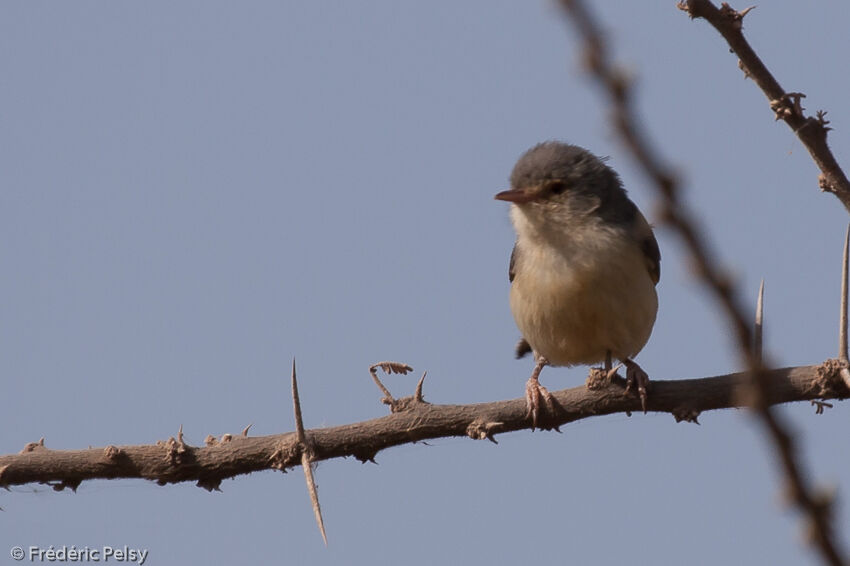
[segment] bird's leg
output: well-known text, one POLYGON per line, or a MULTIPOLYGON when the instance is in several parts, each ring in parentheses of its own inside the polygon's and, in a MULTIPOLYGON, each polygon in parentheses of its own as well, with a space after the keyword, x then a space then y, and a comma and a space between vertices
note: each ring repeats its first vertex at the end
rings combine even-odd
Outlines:
POLYGON ((541 397, 547 406, 543 409, 551 415, 554 411, 555 404, 554 399, 547 389, 539 384, 539 376, 542 370, 548 363, 545 357, 539 356, 533 371, 526 385, 526 399, 529 415, 532 420, 532 430, 536 429, 538 425, 538 417, 541 407, 541 397))
POLYGON ((609 384, 613 379, 620 367, 622 367, 622 364, 618 364, 616 367, 612 367, 612 352, 607 349, 606 354, 604 370, 609 384))
POLYGON ((627 394, 635 388, 640 396, 643 412, 646 413, 647 391, 650 382, 648 374, 635 362, 629 359, 621 360, 626 367, 626 386, 625 393, 627 394))
POLYGON ((586 382, 586 387, 591 390, 603 388, 609 386, 612 382, 618 371, 623 365, 619 363, 616 367, 612 367, 612 352, 607 349, 603 367, 599 368, 595 367, 591 367, 586 382))

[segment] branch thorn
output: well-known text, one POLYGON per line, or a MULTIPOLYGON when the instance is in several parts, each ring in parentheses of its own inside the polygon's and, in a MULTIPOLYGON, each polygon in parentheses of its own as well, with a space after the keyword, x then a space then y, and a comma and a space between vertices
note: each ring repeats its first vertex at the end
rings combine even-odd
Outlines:
POLYGON ((291 377, 291 383, 293 400, 293 404, 297 438, 298 442, 303 444, 305 441, 305 434, 299 397, 297 385, 296 370, 295 359, 293 357, 291 377))
POLYGON ((423 391, 422 391, 425 378, 427 374, 427 371, 425 371, 420 379, 417 384, 414 395, 414 402, 424 402, 423 391))
POLYGON ((758 365, 762 365, 763 351, 763 340, 764 308, 764 279, 762 279, 760 284, 757 301, 754 328, 754 342, 753 347, 755 359, 758 365))
POLYGON ((847 332, 848 324, 848 253, 850 253, 850 225, 848 225, 844 243, 842 267, 840 314, 839 343, 839 360, 844 361, 848 361, 848 336, 847 332))
POLYGON ((754 5, 737 12, 741 19, 742 19, 751 11, 755 9, 758 6, 754 5))
POLYGON ((307 443, 297 385, 295 359, 293 357, 291 378, 293 402, 296 428, 296 437, 301 449, 301 464, 304 471, 307 486, 312 506, 317 523, 324 542, 327 547, 328 543, 319 501, 318 497, 317 488, 313 474, 311 459, 311 451, 307 443))

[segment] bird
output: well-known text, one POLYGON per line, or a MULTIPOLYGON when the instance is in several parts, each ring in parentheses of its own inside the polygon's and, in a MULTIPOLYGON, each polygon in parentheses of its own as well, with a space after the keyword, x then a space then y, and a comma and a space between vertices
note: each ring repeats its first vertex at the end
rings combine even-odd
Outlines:
POLYGON ((517 161, 510 176, 510 188, 495 195, 495 199, 510 202, 510 218, 517 235, 509 262, 510 308, 522 337, 516 347, 517 359, 532 352, 536 363, 526 386, 526 402, 534 430, 544 409, 551 417, 556 401, 538 379, 543 367, 603 364, 609 380, 623 364, 626 368, 626 393, 637 389, 645 413, 649 376, 633 359, 649 341, 658 310, 657 285, 660 279, 660 250, 650 224, 629 197, 618 174, 601 159, 584 148, 559 141, 544 141, 527 150, 517 161), (612 369, 612 359, 621 361, 612 369))

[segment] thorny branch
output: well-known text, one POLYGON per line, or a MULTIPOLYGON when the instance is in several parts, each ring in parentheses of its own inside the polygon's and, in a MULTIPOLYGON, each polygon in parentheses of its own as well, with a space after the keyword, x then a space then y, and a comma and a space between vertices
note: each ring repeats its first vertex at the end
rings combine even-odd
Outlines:
MULTIPOLYGON (((673 175, 658 156, 644 131, 640 128, 631 101, 631 87, 623 72, 614 65, 598 23, 581 0, 561 0, 563 7, 574 23, 584 44, 585 58, 589 72, 608 94, 613 111, 613 119, 616 129, 637 161, 656 186, 662 200, 662 220, 677 232, 687 246, 698 274, 721 305, 737 338, 739 350, 751 377, 747 404, 755 410, 766 429, 779 457, 791 499, 805 514, 809 522, 809 531, 818 551, 827 563, 837 565, 845 563, 830 525, 831 498, 809 485, 797 457, 795 442, 779 415, 770 409, 770 375, 760 351, 756 351, 754 336, 747 321, 737 291, 729 278, 715 262, 693 216, 679 198, 678 185, 673 175)), ((835 193, 850 210, 850 185, 826 145, 826 123, 821 112, 816 119, 804 117, 799 101, 801 95, 784 92, 741 35, 741 20, 749 10, 737 13, 726 5, 719 11, 708 0, 694 0, 678 4, 694 17, 705 17, 720 31, 741 59, 745 71, 755 79, 772 101, 778 101, 775 107, 778 116, 791 126, 806 146, 823 172, 820 186, 835 193)))
POLYGON ((709 0, 683 0, 678 3, 679 9, 687 12, 692 19, 703 18, 713 26, 724 38, 733 52, 739 57, 739 66, 748 78, 752 79, 766 95, 777 120, 782 119, 794 132, 809 152, 821 172, 818 185, 824 190, 832 192, 850 212, 850 182, 827 144, 827 133, 830 129, 825 111, 817 111, 815 116, 805 116, 801 101, 806 95, 796 92, 786 92, 758 56, 743 35, 743 19, 752 8, 737 11, 724 2, 719 9, 709 0))
MULTIPOLYGON (((444 437, 465 437, 495 441, 495 434, 531 429, 525 399, 465 405, 440 405, 426 402, 413 396, 398 399, 401 409, 381 418, 346 425, 265 436, 249 437, 246 431, 238 435, 226 434, 218 438, 208 436, 204 446, 193 446, 183 442, 182 429, 178 436, 152 445, 111 446, 81 450, 49 450, 43 439, 27 444, 20 453, 0 456, 0 488, 38 482, 59 490, 77 487, 82 481, 94 479, 138 478, 156 481, 160 485, 190 481, 210 491, 219 489, 222 480, 257 471, 273 469, 284 471, 304 464, 305 441, 309 449, 308 464, 330 459, 352 456, 363 462, 373 461, 380 450, 409 443, 444 437)), ((649 412, 669 412, 677 421, 696 422, 699 415, 705 411, 746 406, 747 372, 719 376, 679 380, 655 380, 647 405, 649 412)), ((771 386, 767 403, 772 404, 850 398, 850 391, 840 374, 848 363, 828 360, 821 365, 767 370, 771 386)), ((617 375, 613 381, 552 392, 560 406, 555 417, 547 424, 552 428, 589 417, 641 411, 641 401, 637 396, 624 394, 625 381, 617 375)))
MULTIPOLYGON (((218 489, 223 479, 266 469, 286 470, 302 465, 321 534, 327 544, 312 469, 314 462, 353 455, 362 462, 373 461, 378 452, 389 447, 440 437, 463 436, 495 442, 495 434, 531 428, 523 399, 468 405, 436 405, 425 402, 422 392, 424 373, 413 396, 395 399, 377 377, 378 367, 386 372, 406 374, 413 368, 394 362, 380 362, 369 369, 393 414, 381 418, 331 428, 304 430, 293 361, 292 388, 297 432, 248 438, 249 425, 238 435, 207 436, 204 447, 186 444, 181 426, 176 437, 151 445, 109 446, 84 450, 48 450, 43 439, 27 444, 19 454, 0 456, 0 488, 37 482, 50 485, 56 490, 76 489, 82 481, 94 479, 143 478, 164 484, 191 481, 210 491, 218 489)), ((845 248, 840 358, 819 365, 768 370, 762 363, 761 336, 763 293, 760 289, 756 331, 751 331, 729 278, 713 261, 694 220, 679 198, 676 180, 655 153, 638 124, 631 106, 630 85, 624 74, 612 64, 597 23, 579 0, 560 0, 577 25, 584 41, 587 66, 611 97, 615 126, 631 151, 658 188, 663 198, 663 220, 678 231, 692 253, 698 272, 723 306, 735 331, 748 372, 705 378, 655 382, 647 410, 672 414, 676 420, 697 423, 700 412, 733 407, 755 407, 778 450, 793 499, 810 519, 812 536, 826 561, 832 564, 843 564, 829 525, 831 498, 807 486, 795 454, 794 441, 770 407, 776 404, 809 400, 820 414, 830 400, 850 397, 850 372, 847 355, 847 244, 845 248)), ((689 0, 678 3, 693 18, 705 18, 720 32, 740 59, 740 68, 764 90, 776 115, 793 129, 822 171, 820 187, 835 194, 850 211, 850 184, 826 144, 828 123, 822 110, 807 118, 801 104, 804 94, 784 91, 742 36, 742 19, 752 8, 737 12, 724 3, 719 10, 709 0, 689 0)), ((623 380, 617 376, 612 382, 588 382, 587 386, 553 392, 558 410, 547 426, 553 428, 588 417, 640 410, 640 399, 623 393, 623 380)))

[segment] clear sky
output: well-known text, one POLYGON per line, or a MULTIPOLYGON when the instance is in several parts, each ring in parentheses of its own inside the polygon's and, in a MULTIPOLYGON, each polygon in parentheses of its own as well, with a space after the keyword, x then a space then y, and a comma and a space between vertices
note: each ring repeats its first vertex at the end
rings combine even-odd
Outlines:
MULTIPOLYGON (((612 132, 604 99, 580 72, 574 35, 550 2, 206 2, 1 2, 0 7, 0 323, 0 453, 12 453, 43 436, 51 449, 151 442, 175 435, 181 423, 190 444, 252 424, 255 435, 293 430, 288 378, 290 359, 297 357, 306 426, 340 425, 386 414, 366 367, 382 359, 398 360, 429 372, 425 398, 436 403, 467 403, 521 397, 532 362, 512 359, 517 332, 508 307, 507 263, 514 237, 505 203, 494 201, 519 154, 540 140, 561 139, 610 157, 636 203, 655 220, 654 195, 612 132)), ((499 563, 810 564, 795 514, 784 507, 772 455, 747 412, 729 410, 701 415, 701 426, 678 424, 667 414, 601 417, 565 426, 562 434, 522 432, 500 436, 500 445, 454 437, 380 452, 377 466, 349 459, 323 462, 316 471, 331 546, 325 549, 315 525, 301 473, 264 472, 227 481, 212 495, 190 484, 162 487, 139 480, 85 482, 76 494, 33 485, 0 492, 0 560, 7 564, 12 545, 147 548, 149 564, 419 564, 499 563)), ((720 257, 754 305, 759 279, 766 278, 766 346, 777 365, 815 364, 836 354, 841 245, 848 216, 835 198, 819 192, 812 160, 783 123, 775 123, 764 96, 743 77, 722 39, 704 22, 690 20, 670 2, 622 1, 597 5, 617 56, 637 79, 639 109, 653 138, 686 184, 686 194, 720 257)), ((845 3, 833 0, 808 11, 788 1, 762 4, 745 20, 748 37, 786 89, 805 91, 807 110, 827 109, 835 127, 829 141, 845 167, 850 167, 848 38, 845 3)), ((657 229, 663 259, 658 322, 638 361, 656 380, 711 376, 741 369, 719 311, 692 276, 673 233, 657 229)), ((819 416, 806 404, 782 409, 799 433, 813 478, 839 490, 841 530, 850 526, 846 403, 819 416)), ((583 384, 587 368, 545 369, 542 382, 554 389, 583 384)), ((398 395, 413 391, 415 376, 386 379, 398 395)))

